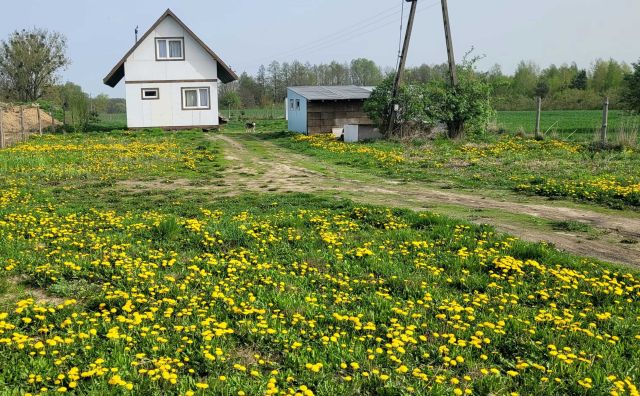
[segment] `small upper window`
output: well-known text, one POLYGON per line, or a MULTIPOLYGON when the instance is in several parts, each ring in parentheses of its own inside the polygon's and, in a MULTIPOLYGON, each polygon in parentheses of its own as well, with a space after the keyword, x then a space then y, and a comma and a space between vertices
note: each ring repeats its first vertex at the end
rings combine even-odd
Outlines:
POLYGON ((298 99, 296 99, 296 111, 299 111, 300 109, 300 100, 298 99))
POLYGON ((294 110, 294 99, 290 99, 290 110, 294 110))
POLYGON ((145 100, 150 100, 159 99, 159 89, 157 88, 143 88, 142 91, 142 99, 145 100))
POLYGON ((157 38, 156 41, 156 56, 158 60, 184 60, 184 38, 157 38))
POLYGON ((208 87, 202 88, 183 88, 182 93, 183 109, 188 110, 193 110, 210 109, 210 91, 208 87))

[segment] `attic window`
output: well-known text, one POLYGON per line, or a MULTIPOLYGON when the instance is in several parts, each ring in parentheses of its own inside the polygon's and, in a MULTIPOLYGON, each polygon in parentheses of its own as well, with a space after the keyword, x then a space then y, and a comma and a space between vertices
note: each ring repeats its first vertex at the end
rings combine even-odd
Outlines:
POLYGON ((184 60, 184 38, 156 38, 156 60, 184 60))

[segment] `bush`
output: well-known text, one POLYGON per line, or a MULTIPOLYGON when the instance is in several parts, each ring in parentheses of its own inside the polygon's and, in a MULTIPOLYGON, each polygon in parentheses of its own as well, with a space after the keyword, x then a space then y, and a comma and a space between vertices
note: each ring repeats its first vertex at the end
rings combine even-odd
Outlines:
POLYGON ((395 76, 391 75, 384 80, 379 86, 375 88, 370 97, 364 104, 364 110, 375 124, 381 127, 386 127, 390 111, 395 103, 401 109, 396 115, 396 121, 401 124, 412 123, 420 123, 433 124, 433 121, 427 116, 426 110, 428 103, 426 102, 425 85, 404 85, 400 87, 397 100, 394 103, 391 98, 395 76))
POLYGON ((627 110, 630 110, 640 114, 640 61, 633 64, 634 71, 631 73, 625 76, 623 89, 622 96, 622 102, 627 110))
POLYGON ((490 102, 491 87, 485 80, 476 73, 474 65, 475 61, 466 61, 458 69, 458 86, 454 89, 447 82, 440 80, 435 80, 427 84, 425 100, 428 104, 426 111, 427 118, 446 124, 451 138, 456 138, 460 136, 467 130, 474 132, 485 130, 490 120, 495 114, 490 102))
POLYGON ((465 61, 458 69, 459 84, 455 91, 445 80, 436 79, 424 84, 405 85, 400 87, 397 100, 393 102, 391 98, 394 76, 390 76, 374 90, 371 96, 365 103, 364 109, 372 120, 379 126, 383 126, 388 119, 390 111, 395 103, 399 106, 400 110, 397 115, 397 122, 402 124, 411 123, 426 125, 434 125, 438 123, 446 124, 450 132, 450 137, 458 137, 465 129, 473 131, 484 130, 494 113, 490 103, 491 88, 475 70, 473 61, 465 61))

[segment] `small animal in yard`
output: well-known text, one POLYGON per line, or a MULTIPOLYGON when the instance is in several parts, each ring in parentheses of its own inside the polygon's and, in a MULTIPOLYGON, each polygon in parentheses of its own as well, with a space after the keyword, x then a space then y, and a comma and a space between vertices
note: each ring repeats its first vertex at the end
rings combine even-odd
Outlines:
POLYGON ((256 123, 254 122, 250 122, 252 123, 247 123, 245 124, 246 132, 256 132, 256 123))

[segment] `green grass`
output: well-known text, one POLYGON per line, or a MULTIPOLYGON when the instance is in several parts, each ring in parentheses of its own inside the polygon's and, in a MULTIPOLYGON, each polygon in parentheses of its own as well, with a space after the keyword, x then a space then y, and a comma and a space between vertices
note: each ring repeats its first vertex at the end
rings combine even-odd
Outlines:
POLYGON ((413 180, 431 183, 444 188, 481 189, 509 191, 546 196, 553 198, 567 198, 617 208, 640 208, 640 152, 635 148, 621 148, 613 150, 593 150, 590 144, 548 139, 541 141, 517 137, 509 134, 498 135, 490 134, 461 141, 453 141, 443 138, 433 140, 417 139, 401 141, 381 141, 369 143, 347 144, 335 140, 330 137, 308 137, 284 132, 258 135, 291 150, 308 154, 330 163, 345 165, 379 175, 404 180, 413 180))
MULTIPOLYGON (((541 118, 541 130, 549 137, 554 136, 564 138, 571 138, 572 140, 587 141, 592 140, 595 133, 599 133, 602 123, 602 111, 543 111, 541 118)), ((529 134, 535 132, 536 118, 536 111, 500 111, 497 116, 497 124, 499 128, 503 128, 508 132, 514 133, 521 130, 529 134)), ((609 122, 610 132, 613 136, 622 125, 630 125, 640 126, 640 117, 627 115, 624 111, 610 111, 609 122)))
POLYGON ((251 108, 243 109, 233 109, 230 111, 221 107, 220 112, 223 116, 228 118, 230 116, 232 121, 241 121, 245 120, 249 121, 266 120, 271 120, 284 119, 285 117, 284 103, 277 104, 272 107, 251 108))
POLYGON ((97 122, 90 124, 88 129, 91 131, 104 131, 119 130, 123 130, 127 128, 127 124, 126 113, 108 114, 99 114, 97 122))
POLYGON ((638 272, 567 255, 547 245, 526 243, 495 232, 491 227, 474 225, 433 214, 353 204, 349 201, 302 194, 245 194, 224 198, 202 189, 124 189, 120 183, 129 180, 192 180, 206 183, 221 178, 220 148, 199 131, 175 134, 152 131, 137 133, 82 134, 39 138, 0 152, 0 361, 0 389, 7 394, 58 392, 99 395, 144 394, 266 394, 272 388, 288 393, 327 395, 488 394, 606 394, 620 381, 626 391, 640 383, 640 370, 628 362, 640 361, 640 280, 638 272))

